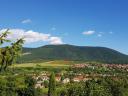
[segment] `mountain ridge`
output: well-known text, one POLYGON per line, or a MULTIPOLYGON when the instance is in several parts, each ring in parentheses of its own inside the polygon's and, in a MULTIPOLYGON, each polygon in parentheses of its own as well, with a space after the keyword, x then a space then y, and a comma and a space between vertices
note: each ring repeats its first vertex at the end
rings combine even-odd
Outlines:
POLYGON ((72 60, 89 61, 97 61, 107 63, 128 63, 128 55, 122 53, 117 51, 110 48, 105 47, 91 46, 80 46, 65 44, 61 44, 63 45, 47 45, 35 48, 23 48, 23 53, 29 52, 29 54, 25 55, 24 54, 20 60, 22 60, 26 62, 31 62, 32 60, 36 60, 40 59, 44 60, 48 59, 49 60, 72 60))

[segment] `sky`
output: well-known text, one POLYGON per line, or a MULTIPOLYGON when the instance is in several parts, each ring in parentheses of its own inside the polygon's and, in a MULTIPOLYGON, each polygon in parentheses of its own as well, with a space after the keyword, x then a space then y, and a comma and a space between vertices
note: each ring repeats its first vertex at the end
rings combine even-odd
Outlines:
POLYGON ((9 39, 16 39, 22 37, 24 37, 26 41, 24 45, 26 47, 37 47, 50 44, 69 44, 81 46, 99 46, 111 48, 126 54, 128 54, 128 42, 127 44, 128 38, 128 0, 0 0, 0 31, 1 33, 5 31, 8 27, 10 29, 9 31, 13 33, 8 36, 9 39))

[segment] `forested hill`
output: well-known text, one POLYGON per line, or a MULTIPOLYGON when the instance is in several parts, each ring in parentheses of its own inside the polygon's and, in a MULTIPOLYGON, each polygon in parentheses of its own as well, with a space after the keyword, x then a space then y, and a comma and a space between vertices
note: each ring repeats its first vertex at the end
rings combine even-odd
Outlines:
POLYGON ((46 45, 41 47, 35 48, 23 48, 23 55, 21 59, 20 57, 20 61, 29 62, 37 60, 37 61, 40 60, 72 60, 89 61, 95 61, 107 63, 128 63, 128 56, 112 49, 107 48, 103 47, 97 47, 81 46, 68 45, 64 44, 66 45, 46 45))

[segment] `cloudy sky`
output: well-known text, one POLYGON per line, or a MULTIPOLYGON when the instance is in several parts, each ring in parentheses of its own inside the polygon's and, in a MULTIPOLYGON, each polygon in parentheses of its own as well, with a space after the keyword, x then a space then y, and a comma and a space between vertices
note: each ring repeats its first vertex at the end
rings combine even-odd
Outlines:
POLYGON ((7 37, 10 39, 15 39, 21 37, 25 37, 26 42, 24 46, 27 47, 35 47, 42 46, 48 44, 70 44, 84 46, 99 46, 108 47, 114 49, 115 49, 126 54, 128 54, 128 42, 127 44, 128 38, 128 1, 126 0, 0 0, 0 33, 4 31, 8 28, 10 28, 10 32, 12 32, 13 33, 7 37))

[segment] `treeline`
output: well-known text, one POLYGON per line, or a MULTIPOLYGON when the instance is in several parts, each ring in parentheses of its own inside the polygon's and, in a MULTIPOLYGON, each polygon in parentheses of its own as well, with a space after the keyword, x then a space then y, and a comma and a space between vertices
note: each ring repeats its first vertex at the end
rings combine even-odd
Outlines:
POLYGON ((62 89, 58 94, 57 96, 128 96, 128 79, 124 78, 122 79, 112 78, 114 79, 110 78, 102 78, 97 80, 93 79, 86 82, 76 83, 71 83, 62 88, 62 89))

